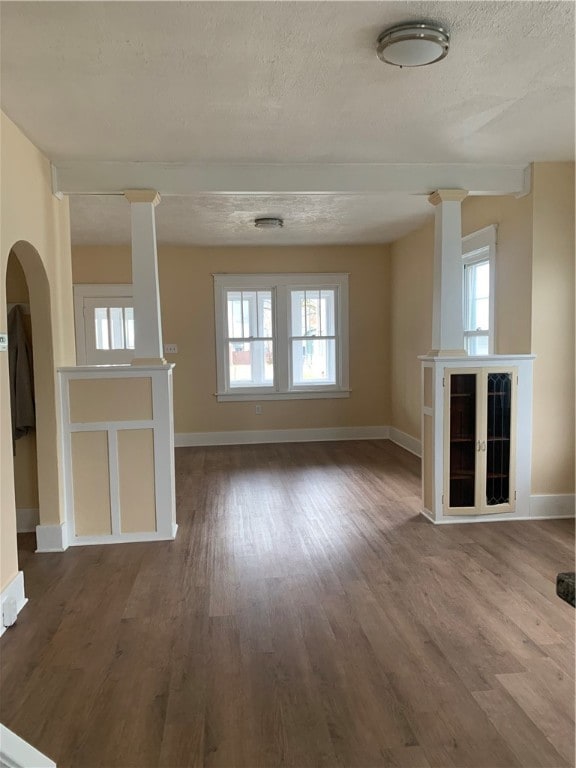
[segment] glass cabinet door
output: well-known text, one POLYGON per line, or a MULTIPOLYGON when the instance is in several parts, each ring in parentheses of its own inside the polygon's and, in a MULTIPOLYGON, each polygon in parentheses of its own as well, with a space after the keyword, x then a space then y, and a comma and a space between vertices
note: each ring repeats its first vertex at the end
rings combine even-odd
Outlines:
POLYGON ((485 502, 487 506, 506 504, 510 502, 510 458, 511 436, 512 380, 512 373, 504 372, 494 372, 487 375, 487 408, 486 441, 484 448, 486 452, 486 475, 485 502))
POLYGON ((477 373, 458 373, 450 375, 449 410, 449 507, 474 507, 476 503, 476 445, 477 373))

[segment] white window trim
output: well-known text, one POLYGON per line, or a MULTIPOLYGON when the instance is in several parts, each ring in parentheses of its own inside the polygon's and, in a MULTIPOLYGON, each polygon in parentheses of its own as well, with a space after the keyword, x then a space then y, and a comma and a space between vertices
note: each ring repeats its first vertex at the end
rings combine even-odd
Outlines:
POLYGON ((76 347, 76 359, 77 365, 87 365, 86 329, 84 311, 84 299, 100 298, 133 297, 133 289, 132 284, 75 284, 73 288, 75 333, 76 347))
MULTIPOLYGON (((462 262, 463 266, 486 260, 485 250, 488 249, 490 291, 489 300, 489 317, 488 354, 495 354, 494 344, 495 334, 496 277, 495 263, 496 259, 497 225, 490 225, 462 238, 462 262)), ((463 319, 465 328, 467 313, 466 299, 467 295, 465 271, 463 268, 462 275, 463 295, 464 299, 463 306, 463 319)), ((475 333, 465 331, 465 335, 473 335, 475 333)))
POLYGON ((349 361, 348 296, 348 273, 298 273, 292 274, 280 273, 254 274, 213 274, 214 279, 217 385, 216 397, 219 402, 238 401, 344 398, 349 396, 349 361), (227 389, 227 351, 224 344, 226 321, 226 309, 225 292, 231 290, 244 290, 249 289, 273 289, 275 344, 274 386, 242 389, 227 389), (289 353, 288 340, 290 335, 288 297, 288 289, 336 288, 337 361, 336 366, 338 384, 290 387, 289 353))

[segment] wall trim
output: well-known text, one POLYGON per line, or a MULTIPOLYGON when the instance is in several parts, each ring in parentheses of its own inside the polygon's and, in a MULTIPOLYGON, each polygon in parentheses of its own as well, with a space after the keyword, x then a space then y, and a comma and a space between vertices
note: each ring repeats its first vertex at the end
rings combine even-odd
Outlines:
MULTIPOLYGON (((15 600, 17 613, 19 613, 24 606, 28 601, 25 595, 24 586, 24 575, 22 571, 18 571, 11 581, 7 585, 0 594, 0 610, 6 600, 15 600)), ((0 620, 0 636, 9 628, 4 626, 3 620, 0 620)), ((0 615, 0 619, 2 619, 1 613, 0 615)))
POLYGON ((110 534, 87 536, 77 536, 70 540, 69 546, 81 546, 136 543, 141 542, 166 541, 171 541, 175 539, 177 534, 178 524, 172 524, 170 533, 157 532, 143 532, 110 534))
POLYGON ((302 442, 331 441, 389 439, 389 426, 361 426, 354 427, 307 428, 295 429, 260 430, 209 432, 175 433, 175 447, 182 447, 277 443, 302 442))
POLYGON ((425 510, 421 510, 421 514, 428 520, 434 524, 479 523, 517 521, 530 521, 548 519, 572 519, 575 515, 575 494, 558 494, 554 495, 530 495, 530 505, 529 514, 519 514, 515 512, 496 514, 445 517, 440 520, 433 520, 425 510))
POLYGON ((35 532, 36 528, 40 521, 39 518, 39 508, 16 508, 17 532, 20 533, 26 533, 35 532))
POLYGON ((530 519, 563 518, 573 518, 575 515, 575 502, 576 496, 573 494, 556 494, 552 495, 532 495, 530 498, 530 519))
POLYGON ((56 768, 56 763, 47 757, 6 727, 0 724, 0 766, 3 768, 28 768, 33 765, 36 768, 56 768))
POLYGON ((40 525, 36 526, 37 547, 36 553, 59 552, 65 551, 69 547, 68 534, 68 528, 66 523, 62 523, 57 525, 40 525))
POLYGON ((389 439, 396 444, 418 457, 421 458, 421 441, 393 427, 389 427, 389 439))

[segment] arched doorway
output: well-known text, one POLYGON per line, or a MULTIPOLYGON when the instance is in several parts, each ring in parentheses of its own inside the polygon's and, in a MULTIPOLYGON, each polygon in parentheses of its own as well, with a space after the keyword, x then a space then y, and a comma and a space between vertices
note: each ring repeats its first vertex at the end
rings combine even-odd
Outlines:
MULTIPOLYGON (((60 525, 61 493, 58 465, 59 450, 57 424, 57 397, 55 377, 50 286, 45 267, 37 251, 29 242, 19 241, 12 246, 7 264, 7 271, 3 281, 6 291, 9 264, 12 259, 16 260, 28 289, 33 365, 36 420, 37 493, 40 527, 52 529, 60 525)), ((43 548, 39 540, 38 547, 41 552, 43 548)), ((7 294, 7 304, 11 302, 7 294)))
POLYGON ((39 523, 39 512, 34 385, 32 368, 33 358, 33 349, 29 290, 24 271, 13 249, 9 255, 6 270, 7 327, 10 347, 9 353, 10 365, 10 395, 12 423, 14 487, 17 527, 18 534, 26 533, 31 535, 19 540, 19 547, 36 548, 35 535, 36 527, 39 523))

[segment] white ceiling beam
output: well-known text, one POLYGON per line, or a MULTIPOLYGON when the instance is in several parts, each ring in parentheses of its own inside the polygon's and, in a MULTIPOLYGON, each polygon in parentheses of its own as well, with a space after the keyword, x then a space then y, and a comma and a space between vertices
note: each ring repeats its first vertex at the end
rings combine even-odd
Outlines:
POLYGON ((53 190, 55 194, 76 195, 122 195, 125 189, 153 188, 163 196, 187 196, 201 193, 228 194, 375 194, 400 193, 428 195, 438 189, 462 189, 473 195, 524 195, 530 191, 530 167, 525 165, 469 164, 382 164, 378 163, 270 164, 198 164, 145 162, 61 161, 52 164, 53 190))

